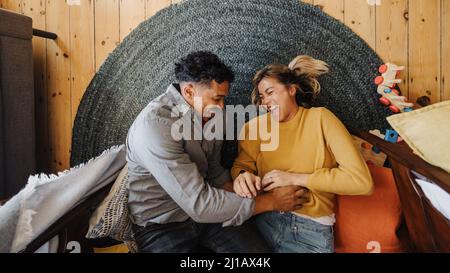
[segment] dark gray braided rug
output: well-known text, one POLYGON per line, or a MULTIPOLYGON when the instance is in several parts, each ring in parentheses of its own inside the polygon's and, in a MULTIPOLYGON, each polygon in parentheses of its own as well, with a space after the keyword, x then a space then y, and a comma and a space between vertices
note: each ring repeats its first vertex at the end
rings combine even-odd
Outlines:
MULTIPOLYGON (((391 113, 379 103, 373 79, 377 76, 378 67, 382 62, 373 50, 351 30, 336 20, 324 14, 316 7, 293 0, 189 0, 165 9, 143 23, 128 36, 107 59, 89 86, 81 102, 74 125, 71 164, 75 165, 86 161, 113 145, 124 143, 128 129, 141 110, 154 98, 166 90, 167 86, 174 81, 173 70, 175 61, 194 50, 208 50, 214 52, 233 68, 236 74, 236 80, 231 89, 226 104, 242 104, 246 105, 250 102, 251 80, 255 72, 267 64, 276 62, 287 64, 294 57, 300 54, 306 54, 325 61, 330 65, 331 73, 321 78, 322 92, 315 106, 325 106, 335 113, 347 126, 363 129, 383 129, 388 127, 385 118, 391 113)), ((236 151, 233 143, 225 146, 226 165, 230 164, 236 151)))

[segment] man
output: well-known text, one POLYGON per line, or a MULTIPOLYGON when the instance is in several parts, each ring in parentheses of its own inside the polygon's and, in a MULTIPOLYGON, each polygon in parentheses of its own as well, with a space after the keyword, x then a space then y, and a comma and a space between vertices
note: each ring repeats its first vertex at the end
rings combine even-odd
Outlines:
POLYGON ((230 83, 234 80, 233 72, 215 55, 209 52, 193 52, 176 64, 175 72, 178 83, 170 85, 165 93, 154 100, 139 114, 129 131, 127 139, 127 159, 129 166, 129 207, 136 241, 140 252, 195 252, 201 247, 217 252, 265 252, 269 251, 265 242, 251 223, 245 223, 251 216, 268 211, 292 211, 306 201, 302 196, 305 192, 297 187, 287 187, 259 196, 254 199, 242 198, 232 192, 233 186, 229 172, 220 165, 221 140, 200 140, 174 137, 174 124, 182 118, 188 117, 189 124, 201 132, 204 124, 212 116, 203 112, 212 107, 224 108, 224 98, 228 95, 230 83))

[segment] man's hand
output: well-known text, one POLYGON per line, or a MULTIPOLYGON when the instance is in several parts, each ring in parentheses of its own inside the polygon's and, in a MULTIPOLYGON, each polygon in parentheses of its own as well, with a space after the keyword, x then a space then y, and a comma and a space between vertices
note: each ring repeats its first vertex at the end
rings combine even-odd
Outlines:
POLYGON ((258 192, 262 187, 261 182, 261 178, 251 173, 247 172, 243 173, 242 173, 234 180, 233 185, 233 189, 235 193, 242 197, 247 198, 252 198, 257 196, 258 192))
POLYGON ((289 186, 277 188, 267 193, 257 196, 254 210, 253 215, 271 211, 281 211, 283 212, 294 211, 302 208, 304 204, 309 201, 309 190, 301 187, 295 186, 289 186))
POLYGON ((270 191, 276 188, 288 186, 298 186, 305 187, 309 175, 305 174, 298 174, 280 171, 278 170, 273 170, 265 175, 262 181, 262 186, 264 189, 264 191, 270 191))
POLYGON ((302 208, 304 204, 309 201, 309 191, 305 188, 300 187, 296 186, 288 186, 284 187, 280 187, 276 188, 267 194, 271 194, 273 199, 274 209, 272 210, 277 211, 286 212, 298 210, 302 208))

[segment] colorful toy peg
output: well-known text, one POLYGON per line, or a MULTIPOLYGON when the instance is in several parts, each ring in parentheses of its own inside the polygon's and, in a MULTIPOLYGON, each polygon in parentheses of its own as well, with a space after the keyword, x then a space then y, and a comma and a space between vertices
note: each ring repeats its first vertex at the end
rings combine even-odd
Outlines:
POLYGON ((401 112, 399 108, 397 106, 393 105, 392 104, 389 108, 392 112, 397 113, 401 112))
POLYGON ((387 141, 393 143, 397 143, 399 135, 398 134, 395 130, 388 130, 390 129, 386 130, 385 139, 387 141))
POLYGON ((383 74, 383 73, 387 72, 388 68, 388 65, 384 64, 380 66, 379 69, 379 73, 383 74))
POLYGON ((388 106, 390 105, 390 101, 386 98, 385 97, 381 97, 380 100, 380 101, 383 105, 388 106))
POLYGON ((380 154, 381 152, 381 151, 378 147, 374 146, 373 145, 372 150, 375 154, 380 154))
POLYGON ((380 85, 384 82, 384 78, 381 76, 377 76, 379 77, 376 77, 374 82, 375 82, 376 85, 380 85))
POLYGON ((370 144, 366 142, 362 142, 361 145, 362 148, 368 150, 372 147, 371 146, 370 144))
POLYGON ((405 112, 411 112, 414 110, 412 108, 408 107, 409 108, 405 108, 404 111, 405 112))

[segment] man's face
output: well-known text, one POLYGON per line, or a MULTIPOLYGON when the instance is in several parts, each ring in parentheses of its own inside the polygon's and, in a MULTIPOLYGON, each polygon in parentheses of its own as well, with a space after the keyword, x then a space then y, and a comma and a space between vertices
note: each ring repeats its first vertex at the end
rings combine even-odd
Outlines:
POLYGON ((201 113, 203 117, 203 121, 205 122, 212 118, 214 114, 211 109, 217 108, 224 109, 225 105, 224 99, 228 94, 230 85, 228 81, 224 81, 223 83, 219 83, 213 80, 208 84, 190 83, 182 89, 184 90, 183 95, 187 102, 194 108, 196 112, 201 113))

